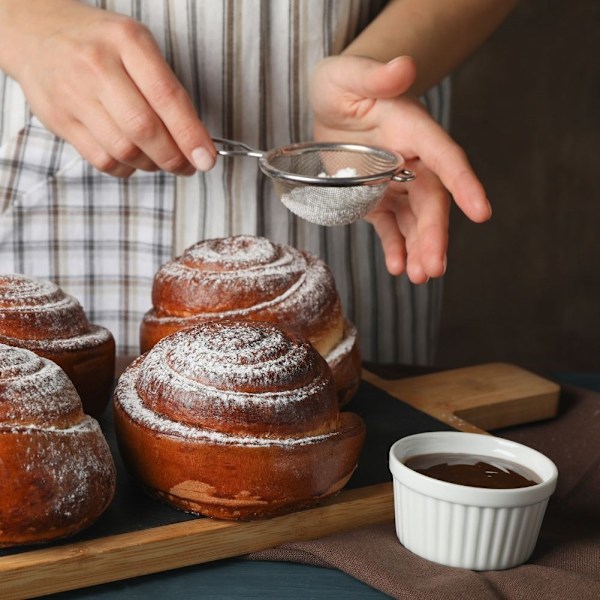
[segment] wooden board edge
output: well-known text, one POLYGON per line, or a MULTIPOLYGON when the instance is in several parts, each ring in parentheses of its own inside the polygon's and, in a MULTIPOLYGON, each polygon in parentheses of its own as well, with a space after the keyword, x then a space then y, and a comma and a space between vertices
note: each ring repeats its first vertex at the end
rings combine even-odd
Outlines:
POLYGON ((3 600, 36 597, 222 559, 273 548, 285 543, 315 539, 329 535, 393 520, 394 515, 392 482, 342 492, 319 506, 266 520, 239 522, 220 521, 204 518, 55 547, 29 551, 23 554, 0 557, 0 585, 3 600))
POLYGON ((362 372, 362 379, 385 391, 391 396, 406 403, 448 425, 453 428, 463 431, 484 434, 489 434, 489 430, 551 418, 557 415, 561 388, 558 384, 510 363, 497 362, 478 365, 400 379, 385 379, 365 369, 362 372), (451 377, 457 381, 462 380, 464 386, 469 382, 473 385, 472 396, 464 401, 450 395, 445 399, 425 399, 412 393, 414 388, 424 387, 431 381, 438 380, 443 377, 451 377), (525 378, 528 383, 528 389, 521 389, 515 397, 509 397, 499 400, 492 394, 481 393, 477 388, 482 382, 477 380, 491 370, 500 371, 509 381, 512 377, 525 378))
POLYGON ((558 410, 559 393, 550 392, 545 394, 539 394, 507 401, 498 406, 493 415, 490 415, 485 406, 473 407, 455 410, 453 415, 461 420, 485 431, 495 430, 536 421, 539 421, 555 417, 558 410))

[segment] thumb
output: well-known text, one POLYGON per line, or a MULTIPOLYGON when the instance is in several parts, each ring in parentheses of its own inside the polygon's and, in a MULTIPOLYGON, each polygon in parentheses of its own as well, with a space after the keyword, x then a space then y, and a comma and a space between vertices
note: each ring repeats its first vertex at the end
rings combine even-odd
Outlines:
POLYGON ((416 77, 416 66, 414 60, 408 56, 399 56, 386 63, 364 57, 347 57, 351 59, 343 65, 339 65, 338 75, 344 83, 344 87, 356 95, 368 98, 393 98, 406 92, 412 85, 416 77))

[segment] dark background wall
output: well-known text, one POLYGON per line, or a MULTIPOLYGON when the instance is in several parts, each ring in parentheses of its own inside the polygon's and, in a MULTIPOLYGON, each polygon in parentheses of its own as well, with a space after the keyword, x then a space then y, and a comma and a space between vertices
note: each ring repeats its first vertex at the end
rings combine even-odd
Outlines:
POLYGON ((452 134, 464 147, 488 191, 495 212, 491 221, 483 226, 472 224, 454 207, 452 215, 448 270, 437 364, 445 368, 498 360, 513 362, 539 372, 574 371, 600 372, 600 2, 596 0, 524 0, 482 49, 458 69, 454 78, 452 134))

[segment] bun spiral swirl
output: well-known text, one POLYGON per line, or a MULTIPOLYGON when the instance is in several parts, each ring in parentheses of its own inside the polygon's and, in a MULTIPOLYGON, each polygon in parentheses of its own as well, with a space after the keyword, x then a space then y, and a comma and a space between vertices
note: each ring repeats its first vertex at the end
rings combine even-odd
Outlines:
POLYGON ((240 519, 269 516, 313 503, 340 490, 355 469, 365 432, 362 420, 354 413, 340 413, 328 364, 304 338, 268 323, 220 319, 169 335, 133 363, 120 378, 114 395, 115 423, 121 452, 128 468, 149 492, 183 510, 221 518, 240 519))
POLYGON ((276 244, 262 237, 237 236, 202 241, 189 248, 179 257, 163 266, 155 276, 152 295, 153 308, 144 315, 140 333, 141 351, 145 352, 162 338, 176 331, 213 319, 240 319, 275 323, 305 337, 327 361, 333 371, 335 388, 341 405, 349 400, 358 386, 360 374, 360 360, 355 327, 344 319, 340 301, 331 271, 324 262, 312 255, 289 246, 276 244))
POLYGON ((111 501, 115 490, 115 470, 111 454, 97 421, 83 413, 81 402, 71 381, 56 364, 27 350, 0 344, 0 476, 3 482, 0 498, 0 547, 47 541, 73 534, 90 525, 107 507, 111 501))
POLYGON ((98 417, 104 410, 109 401, 114 380, 115 362, 115 345, 113 337, 107 329, 89 323, 83 309, 77 300, 64 292, 52 282, 16 274, 0 275, 0 343, 26 348, 57 363, 67 374, 74 384, 83 404, 85 412, 98 417))

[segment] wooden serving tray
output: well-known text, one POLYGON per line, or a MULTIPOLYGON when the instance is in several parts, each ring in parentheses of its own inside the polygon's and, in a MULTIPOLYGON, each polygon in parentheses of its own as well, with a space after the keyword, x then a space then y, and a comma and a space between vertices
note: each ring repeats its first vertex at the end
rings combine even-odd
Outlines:
MULTIPOLYGON (((193 517, 172 510, 177 522, 146 525, 132 531, 107 534, 101 522, 90 538, 78 536, 69 541, 35 548, 3 551, 0 555, 0 595, 3 600, 34 597, 138 576, 255 552, 290 542, 313 539, 355 528, 377 524, 394 518, 392 486, 387 468, 387 451, 391 441, 420 430, 451 429, 483 433, 492 429, 554 417, 557 413, 560 388, 557 384, 513 365, 494 363, 396 380, 383 379, 368 371, 363 371, 363 384, 357 397, 348 408, 362 413, 367 423, 367 440, 361 461, 367 464, 356 480, 358 487, 344 491, 320 506, 267 520, 247 522, 232 522, 193 517), (385 403, 396 411, 393 417, 380 415, 385 403), (370 437, 368 431, 380 428, 370 437)), ((150 510, 168 510, 157 503, 149 503, 150 510)))

